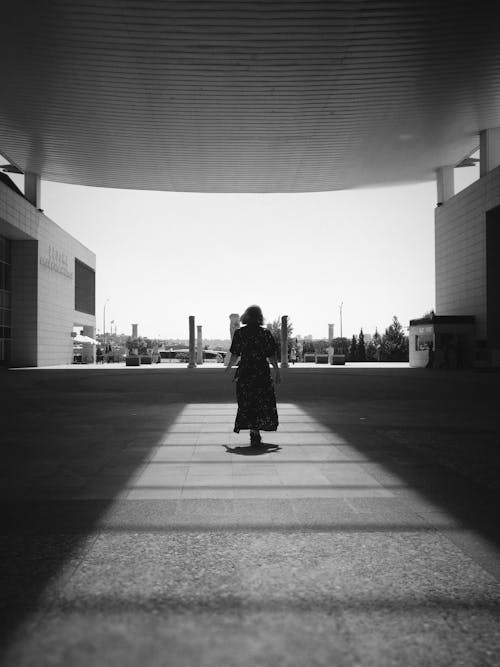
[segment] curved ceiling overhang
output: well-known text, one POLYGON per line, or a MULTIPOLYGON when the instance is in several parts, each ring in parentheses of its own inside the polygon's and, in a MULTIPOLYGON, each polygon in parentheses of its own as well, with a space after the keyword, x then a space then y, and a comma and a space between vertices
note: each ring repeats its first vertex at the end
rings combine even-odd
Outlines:
POLYGON ((291 192, 333 190, 380 184, 424 181, 433 178, 436 167, 455 164, 477 147, 479 130, 500 125, 500 50, 497 30, 500 10, 483 0, 471 4, 448 0, 284 1, 192 0, 57 0, 37 2, 18 0, 3 8, 2 63, 0 70, 0 152, 21 170, 39 173, 43 179, 94 186, 199 192, 291 192))

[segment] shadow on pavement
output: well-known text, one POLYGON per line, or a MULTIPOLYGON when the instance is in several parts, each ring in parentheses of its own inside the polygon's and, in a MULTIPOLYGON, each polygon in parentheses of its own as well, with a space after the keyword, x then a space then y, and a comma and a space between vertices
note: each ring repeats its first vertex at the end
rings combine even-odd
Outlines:
MULTIPOLYGON (((401 376, 358 370, 358 378, 346 374, 342 379, 342 395, 330 395, 330 408, 307 399, 297 402, 301 409, 319 425, 339 437, 339 449, 348 456, 366 461, 362 465, 384 488, 388 488, 409 507, 431 523, 438 522, 447 515, 461 531, 470 531, 487 539, 492 546, 500 547, 500 525, 497 518, 500 484, 500 420, 497 406, 500 377, 498 373, 474 371, 454 372, 411 371, 401 376), (360 385, 359 376, 364 376, 360 385)), ((497 577, 500 572, 498 561, 494 569, 497 577)), ((455 534, 453 539, 461 539, 455 534)))
MULTIPOLYGON (((91 550, 97 526, 110 531, 155 531, 155 526, 137 522, 128 509, 106 526, 105 515, 187 403, 234 401, 234 389, 218 371, 206 370, 196 376, 190 371, 136 373, 110 370, 97 373, 45 371, 10 373, 0 389, 0 404, 2 408, 2 563, 0 609, 3 617, 0 639, 5 645, 22 623, 28 623, 42 600, 53 595, 57 606, 55 585, 62 587, 78 565, 74 558, 91 550), (107 470, 105 497, 100 498, 93 476, 107 470)), ((409 371, 302 371, 286 373, 277 399, 295 404, 319 426, 340 438, 337 447, 350 458, 364 461, 371 476, 415 508, 423 530, 439 524, 439 513, 451 516, 460 526, 473 530, 498 546, 500 538, 495 511, 496 490, 489 483, 498 470, 499 430, 496 399, 499 376, 476 373, 425 373, 409 371)), ((365 498, 354 526, 340 517, 331 522, 327 512, 311 521, 306 512, 296 512, 296 522, 289 527, 265 518, 258 525, 254 523, 255 512, 249 511, 247 523, 232 524, 224 503, 219 530, 299 530, 342 531, 419 530, 419 526, 397 521, 381 523, 370 508, 371 498, 365 498)), ((205 513, 197 524, 193 503, 187 508, 184 527, 166 512, 156 530, 169 534, 179 531, 208 530, 205 513)), ((226 447, 226 452, 244 457, 279 452, 288 446, 263 443, 258 447, 226 447)), ((165 598, 165 607, 174 608, 177 600, 165 598)), ((273 511, 272 500, 265 500, 266 511, 273 511)), ((334 605, 331 599, 321 602, 321 608, 334 605)), ((278 600, 277 609, 289 604, 288 600, 278 600)))
POLYGON ((2 513, 0 555, 2 566, 0 574, 0 650, 5 648, 19 626, 25 622, 29 624, 40 603, 50 603, 50 596, 57 594, 52 585, 62 586, 78 564, 73 560, 78 552, 79 559, 92 544, 92 534, 97 523, 113 503, 113 492, 117 498, 137 468, 141 466, 182 409, 182 403, 173 403, 174 394, 163 391, 160 384, 150 388, 141 381, 124 386, 123 379, 103 372, 102 378, 77 371, 29 372, 2 373, 4 383, 0 386, 1 426, 1 447, 0 500, 2 513), (104 488, 99 488, 94 477, 109 469, 104 488))
POLYGON ((242 446, 230 447, 226 445, 223 445, 227 453, 235 454, 243 456, 257 456, 269 453, 279 452, 282 448, 278 445, 262 442, 258 445, 250 445, 243 447, 242 446))

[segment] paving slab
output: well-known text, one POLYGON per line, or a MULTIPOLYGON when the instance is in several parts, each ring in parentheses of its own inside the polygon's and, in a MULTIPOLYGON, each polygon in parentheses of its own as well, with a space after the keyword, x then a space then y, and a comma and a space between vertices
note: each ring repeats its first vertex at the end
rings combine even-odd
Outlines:
POLYGON ((3 373, 0 386, 4 437, 0 453, 3 457, 1 556, 2 611, 0 664, 8 666, 82 665, 275 666, 497 665, 500 652, 500 539, 494 478, 499 430, 495 396, 499 376, 413 373, 406 369, 290 369, 279 392, 280 429, 264 435, 264 448, 250 448, 247 433, 233 434, 234 390, 221 369, 205 369, 200 373, 179 369, 173 371, 81 370, 3 373), (468 465, 476 453, 484 462, 468 465))

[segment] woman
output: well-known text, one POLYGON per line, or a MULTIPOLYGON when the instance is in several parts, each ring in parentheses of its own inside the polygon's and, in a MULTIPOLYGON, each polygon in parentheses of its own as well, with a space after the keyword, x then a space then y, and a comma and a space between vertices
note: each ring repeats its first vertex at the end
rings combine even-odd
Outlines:
POLYGON ((274 388, 270 372, 269 361, 274 369, 274 381, 277 385, 280 381, 280 373, 277 362, 277 353, 276 344, 270 331, 262 327, 264 321, 262 312, 259 306, 255 305, 248 307, 240 319, 244 327, 235 330, 230 350, 231 356, 225 372, 228 372, 240 356, 240 361, 235 376, 237 381, 236 390, 238 405, 238 410, 235 422, 234 432, 249 429, 251 444, 258 445, 261 441, 260 430, 269 431, 276 431, 278 426, 278 418, 274 388))

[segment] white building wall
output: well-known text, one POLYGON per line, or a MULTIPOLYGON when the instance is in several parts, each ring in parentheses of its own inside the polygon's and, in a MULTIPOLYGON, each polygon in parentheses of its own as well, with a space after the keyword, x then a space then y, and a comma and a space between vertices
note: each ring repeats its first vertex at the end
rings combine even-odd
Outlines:
POLYGON ((46 217, 41 215, 38 234, 38 365, 56 365, 62 363, 68 363, 72 360, 73 342, 71 336, 73 326, 77 324, 95 327, 95 316, 75 311, 75 257, 95 270, 95 257, 90 251, 46 217))
POLYGON ((75 325, 95 327, 95 316, 75 311, 75 257, 95 270, 95 255, 21 196, 0 182, 0 234, 13 240, 13 263, 12 267, 13 283, 13 365, 57 365, 71 362, 73 346, 71 334, 75 325), (22 258, 33 245, 15 241, 37 241, 36 272, 33 276, 31 257, 22 258))
POLYGON ((436 314, 441 315, 474 315, 476 319, 476 338, 486 340, 487 312, 486 245, 486 211, 500 205, 500 166, 481 178, 437 208, 435 214, 436 314))

